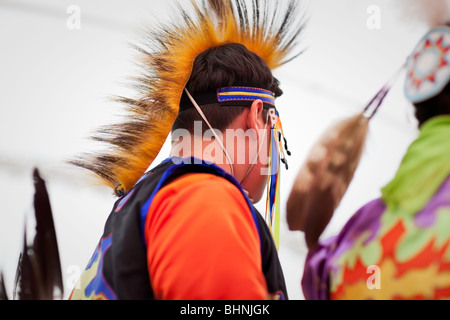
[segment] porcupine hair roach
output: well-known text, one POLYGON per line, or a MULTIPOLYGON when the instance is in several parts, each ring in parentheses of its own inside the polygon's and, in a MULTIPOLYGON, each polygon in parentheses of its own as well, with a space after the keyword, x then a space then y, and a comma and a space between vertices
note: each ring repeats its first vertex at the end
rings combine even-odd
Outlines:
POLYGON ((184 1, 177 3, 179 15, 174 15, 170 21, 148 31, 144 44, 138 47, 144 74, 139 78, 139 92, 140 98, 134 99, 122 97, 118 99, 126 109, 126 115, 123 122, 100 128, 92 138, 107 145, 109 150, 100 154, 84 154, 69 162, 75 165, 90 170, 101 178, 104 183, 115 189, 118 196, 128 192, 145 172, 158 154, 170 132, 178 113, 181 96, 192 71, 193 62, 198 55, 208 49, 228 43, 236 43, 244 45, 248 50, 258 55, 267 65, 272 70, 295 58, 299 53, 291 53, 297 44, 298 36, 303 28, 303 20, 299 15, 299 0, 224 0, 184 1))

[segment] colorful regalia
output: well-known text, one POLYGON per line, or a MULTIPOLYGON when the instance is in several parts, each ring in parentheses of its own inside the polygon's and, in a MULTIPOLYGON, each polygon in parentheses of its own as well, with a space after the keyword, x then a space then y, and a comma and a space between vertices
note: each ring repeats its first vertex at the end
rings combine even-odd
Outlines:
MULTIPOLYGON (((362 207, 345 225, 338 235, 322 241, 309 251, 305 264, 305 269, 302 284, 306 299, 450 299, 450 115, 439 115, 431 118, 421 126, 419 136, 410 146, 405 155, 396 175, 390 183, 382 189, 382 196, 362 207)), ((416 103, 427 101, 441 94, 448 85, 450 77, 450 27, 440 27, 432 30, 422 39, 408 60, 405 87, 405 95, 411 102, 416 103)))
POLYGON ((118 99, 127 105, 127 120, 123 123, 103 128, 95 139, 108 144, 112 148, 98 155, 86 155, 73 163, 93 171, 120 196, 106 223, 103 236, 72 294, 71 299, 242 299, 288 298, 273 236, 277 236, 278 214, 279 166, 284 157, 282 128, 275 106, 275 93, 250 84, 234 83, 206 92, 191 94, 186 88, 196 57, 211 48, 231 43, 242 45, 261 59, 269 69, 277 68, 296 56, 291 54, 302 26, 299 15, 297 1, 250 1, 250 7, 245 0, 223 1, 213 0, 197 2, 193 0, 178 5, 180 16, 148 33, 146 46, 138 49, 143 55, 144 75, 138 84, 143 93, 140 99, 118 99), (270 116, 272 137, 271 158, 268 188, 268 227, 234 177, 213 164, 194 158, 168 159, 150 171, 147 170, 165 142, 179 113, 186 108, 196 108, 201 116, 199 105, 214 103, 220 106, 250 106, 255 99, 261 99, 270 116))
POLYGON ((260 213, 255 209, 237 181, 231 176, 216 166, 197 159, 191 159, 190 164, 182 163, 181 159, 169 158, 145 174, 131 191, 116 202, 106 223, 103 235, 86 268, 71 295, 70 299, 200 299, 252 299, 263 298, 266 291, 280 299, 287 299, 287 294, 284 278, 270 231, 260 213), (246 243, 246 248, 240 247, 227 231, 228 226, 236 231, 233 237, 246 243), (198 274, 202 264, 208 267, 208 274, 198 274), (230 250, 239 262, 227 260, 230 250), (216 205, 224 200, 229 203, 227 209, 216 205), (221 272, 236 274, 232 278, 221 272), (200 276, 203 282, 194 283, 200 276), (228 283, 221 283, 221 276, 228 283), (192 224, 188 229, 185 224, 192 224))

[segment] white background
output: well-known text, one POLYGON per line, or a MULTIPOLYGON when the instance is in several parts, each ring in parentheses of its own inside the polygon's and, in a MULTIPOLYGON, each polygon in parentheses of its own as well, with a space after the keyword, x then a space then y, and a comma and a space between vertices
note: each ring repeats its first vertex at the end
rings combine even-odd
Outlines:
MULTIPOLYGON (((65 287, 65 298, 69 294, 80 270, 85 267, 102 233, 103 225, 115 199, 110 189, 95 184, 86 172, 67 166, 64 161, 81 152, 91 150, 94 146, 87 138, 98 126, 113 122, 120 107, 107 99, 112 95, 130 93, 125 84, 134 71, 135 53, 127 43, 139 40, 139 28, 157 18, 165 18, 168 13, 166 1, 144 0, 115 1, 107 0, 39 0, 1 0, 0 6, 0 269, 4 271, 8 293, 12 291, 17 260, 23 237, 24 219, 31 205, 33 191, 31 176, 32 168, 37 165, 47 182, 54 214, 65 287), (80 9, 80 29, 70 29, 67 24, 73 11, 67 11, 72 4, 80 9)), ((297 60, 275 71, 285 93, 277 102, 292 155, 289 159, 290 169, 282 172, 282 226, 280 255, 291 299, 303 299, 300 282, 306 250, 302 233, 287 231, 284 206, 294 179, 310 147, 329 124, 360 110, 402 64, 428 27, 410 5, 414 1, 394 0, 309 0, 303 1, 308 24, 303 34, 301 48, 307 50, 297 60)), ((412 108, 403 96, 402 88, 404 77, 403 73, 379 113, 372 121, 364 155, 353 182, 323 236, 334 235, 360 206, 379 195, 379 190, 392 178, 408 145, 418 134, 412 114, 412 108)), ((169 150, 166 144, 155 163, 167 157, 169 150)), ((429 9, 438 8, 442 1, 426 1, 429 9)), ((257 205, 264 213, 264 203, 257 205)))

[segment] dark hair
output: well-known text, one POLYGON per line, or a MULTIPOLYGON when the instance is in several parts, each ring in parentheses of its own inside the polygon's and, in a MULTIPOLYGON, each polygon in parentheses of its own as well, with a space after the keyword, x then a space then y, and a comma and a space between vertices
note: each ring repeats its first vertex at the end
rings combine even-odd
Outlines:
MULTIPOLYGON (((223 45, 210 48, 198 55, 194 61, 192 73, 186 87, 193 97, 197 92, 215 91, 219 88, 223 87, 239 85, 256 87, 272 91, 276 98, 283 93, 280 89, 278 80, 274 78, 270 69, 264 61, 257 55, 248 50, 245 46, 235 43, 228 43, 223 45)), ((217 103, 213 103, 200 106, 202 110, 212 127, 221 131, 225 129, 244 111, 246 107, 238 106, 221 106, 217 103)), ((195 108, 190 108, 180 111, 172 127, 172 131, 182 128, 192 132, 195 121, 203 121, 195 108)), ((206 126, 202 126, 204 131, 208 129, 206 126)))
POLYGON ((450 115, 450 82, 444 90, 444 91, 437 96, 428 100, 414 105, 415 109, 416 109, 415 114, 419 122, 419 127, 423 125, 425 122, 433 117, 441 115, 450 115))

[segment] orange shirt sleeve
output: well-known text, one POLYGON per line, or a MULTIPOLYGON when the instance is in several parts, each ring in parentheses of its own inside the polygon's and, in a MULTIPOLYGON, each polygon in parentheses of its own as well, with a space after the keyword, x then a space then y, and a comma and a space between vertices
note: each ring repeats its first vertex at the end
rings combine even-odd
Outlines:
POLYGON ((149 209, 146 221, 145 234, 147 244, 148 266, 152 286, 156 299, 185 300, 229 300, 266 299, 268 295, 266 283, 261 267, 261 259, 259 235, 250 210, 243 195, 234 185, 222 178, 207 174, 189 174, 171 183, 156 194, 149 209))

